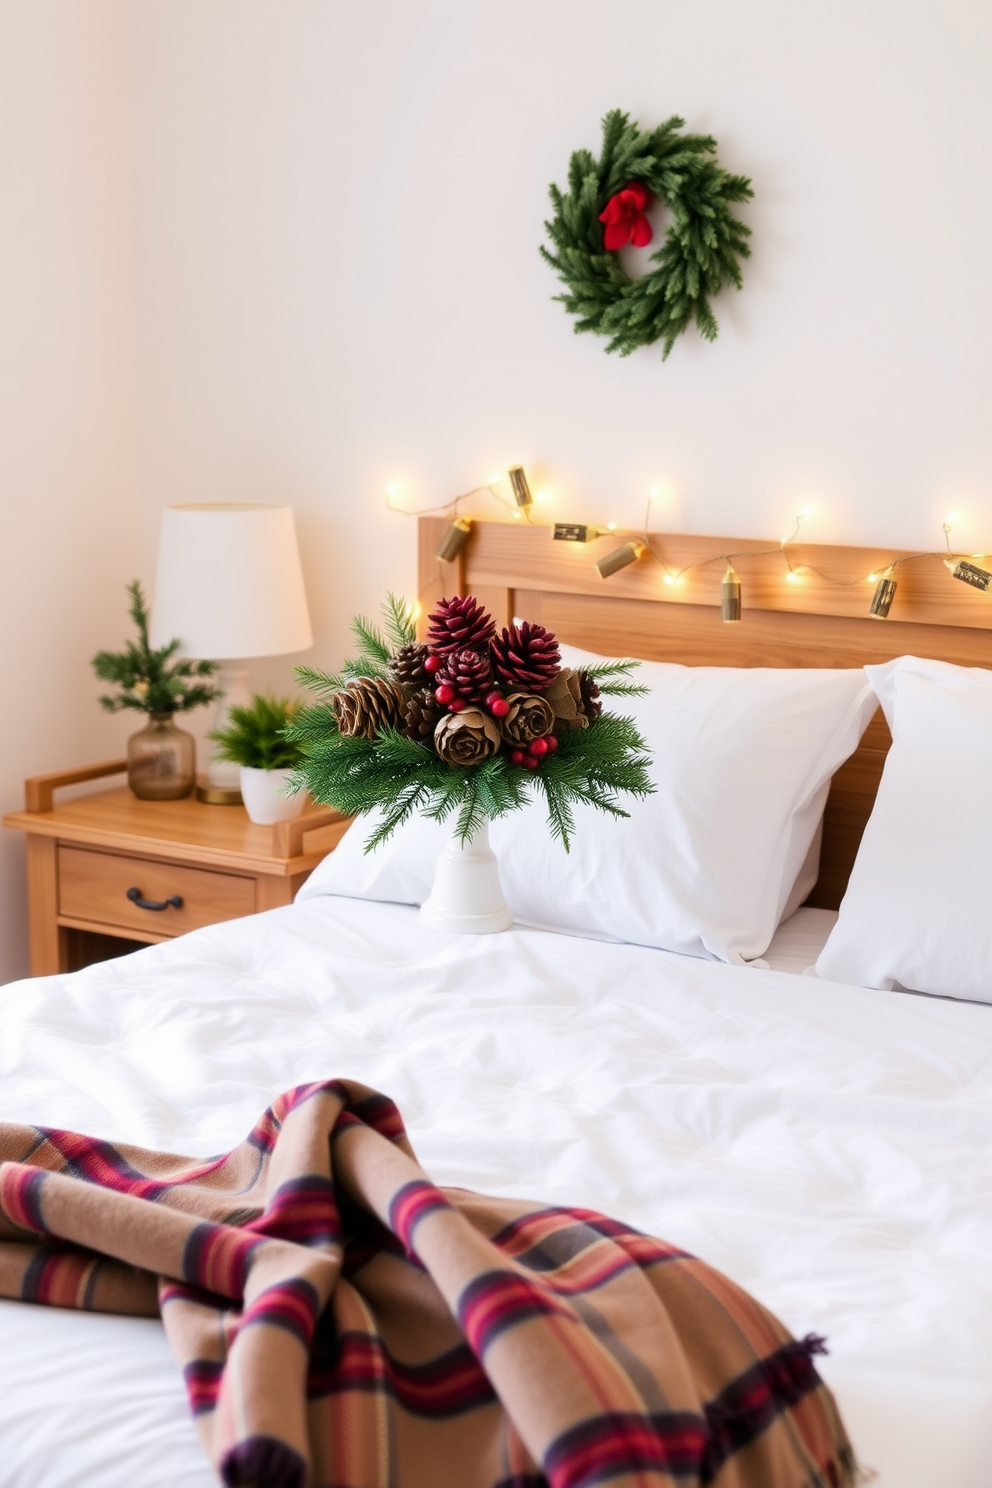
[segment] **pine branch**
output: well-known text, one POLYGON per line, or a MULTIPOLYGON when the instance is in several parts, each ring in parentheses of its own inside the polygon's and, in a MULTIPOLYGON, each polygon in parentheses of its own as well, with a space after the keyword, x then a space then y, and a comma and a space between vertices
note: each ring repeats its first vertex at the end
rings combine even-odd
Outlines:
POLYGON ((387 666, 391 653, 388 645, 376 626, 365 617, 358 614, 351 622, 351 627, 359 646, 359 665, 371 664, 383 669, 387 666))
POLYGON ((581 668, 596 682, 602 694, 611 696, 634 697, 647 695, 649 688, 643 684, 635 683, 628 680, 633 672, 641 663, 632 659, 608 660, 581 668))
POLYGON ((389 592, 383 607, 383 626, 386 636, 394 651, 416 640, 416 624, 414 607, 407 601, 389 592))
POLYGON ((214 700, 219 694, 218 689, 204 682, 189 686, 190 679, 210 677, 217 671, 217 663, 207 660, 173 659, 181 644, 175 639, 160 648, 152 648, 149 639, 149 615, 139 581, 134 580, 126 587, 130 598, 128 612, 138 632, 138 642, 127 641, 122 652, 99 651, 90 662, 98 679, 116 684, 120 689, 120 693, 100 695, 101 707, 111 712, 129 709, 149 713, 171 713, 189 710, 214 700))

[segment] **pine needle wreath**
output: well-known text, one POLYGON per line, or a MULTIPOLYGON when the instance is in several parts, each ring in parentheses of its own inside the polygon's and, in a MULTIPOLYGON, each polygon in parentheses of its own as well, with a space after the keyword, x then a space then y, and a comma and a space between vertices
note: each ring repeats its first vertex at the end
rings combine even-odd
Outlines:
POLYGON ((574 330, 610 337, 606 350, 626 357, 639 347, 662 341, 664 361, 677 338, 694 321, 705 340, 715 340, 719 329, 709 301, 726 285, 742 286, 740 259, 750 257, 750 228, 733 215, 731 205, 754 196, 749 178, 724 171, 716 159, 716 140, 708 135, 680 134, 685 121, 676 115, 652 131, 642 132, 620 109, 603 117, 603 150, 597 161, 587 149, 572 153, 566 193, 553 183, 549 189, 555 214, 545 225, 554 249, 539 248, 567 289, 557 297, 577 320, 574 330), (636 198, 640 186, 667 204, 671 218, 661 246, 650 258, 658 267, 635 281, 627 274, 616 251, 607 249, 603 222, 606 211, 637 212, 636 200, 613 207, 619 196, 636 198))
MULTIPOLYGON (((300 746, 304 757, 293 778, 296 788, 307 787, 317 801, 352 816, 379 810, 382 818, 366 844, 366 852, 379 844, 416 811, 441 822, 455 814, 458 835, 466 843, 484 823, 525 806, 532 791, 544 794, 550 832, 568 850, 575 824, 573 806, 584 801, 615 817, 627 817, 617 798, 621 792, 640 798, 652 792, 647 747, 632 720, 599 711, 598 694, 633 697, 646 691, 631 678, 636 661, 603 662, 576 673, 559 668, 561 699, 553 707, 539 690, 493 688, 481 709, 449 698, 439 686, 437 730, 429 740, 403 732, 403 707, 396 709, 394 723, 383 722, 389 698, 417 697, 414 687, 396 681, 396 657, 416 643, 411 609, 389 595, 382 630, 361 616, 351 622, 359 651, 335 676, 305 667, 296 668, 298 680, 317 694, 320 701, 298 712, 284 737, 300 746), (465 766, 439 752, 462 725, 477 738, 488 732, 493 753, 465 766), (555 720, 544 735, 517 749, 502 731, 519 718, 522 703, 555 720)), ((475 606, 474 599, 442 601, 442 605, 475 606)), ((489 633, 477 643, 489 647, 489 633)))

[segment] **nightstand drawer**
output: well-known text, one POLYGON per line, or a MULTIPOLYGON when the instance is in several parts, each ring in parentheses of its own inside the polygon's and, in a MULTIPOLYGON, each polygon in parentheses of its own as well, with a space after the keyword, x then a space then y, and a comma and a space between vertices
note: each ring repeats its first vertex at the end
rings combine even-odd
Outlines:
POLYGON ((255 882, 252 878, 62 845, 58 847, 58 915, 75 920, 115 926, 157 936, 172 936, 216 922, 252 914, 255 910, 255 882), (166 904, 165 908, 155 909, 133 902, 138 897, 146 904, 166 904), (183 902, 178 907, 168 902, 177 896, 183 902), (140 890, 129 899, 128 890, 140 890))

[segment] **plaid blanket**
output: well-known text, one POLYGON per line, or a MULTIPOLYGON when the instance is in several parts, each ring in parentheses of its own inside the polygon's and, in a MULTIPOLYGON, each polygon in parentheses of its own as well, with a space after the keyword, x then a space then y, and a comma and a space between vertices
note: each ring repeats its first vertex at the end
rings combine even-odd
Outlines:
POLYGON ((224 1484, 274 1488, 628 1488, 848 1488, 857 1477, 852 1452, 832 1399, 811 1362, 821 1340, 795 1341, 759 1303, 702 1261, 594 1212, 499 1200, 433 1186, 417 1163, 394 1104, 359 1084, 338 1080, 299 1087, 280 1097, 236 1150, 206 1163, 43 1128, 0 1125, 0 1295, 62 1307, 160 1315, 183 1374, 202 1443, 224 1484))

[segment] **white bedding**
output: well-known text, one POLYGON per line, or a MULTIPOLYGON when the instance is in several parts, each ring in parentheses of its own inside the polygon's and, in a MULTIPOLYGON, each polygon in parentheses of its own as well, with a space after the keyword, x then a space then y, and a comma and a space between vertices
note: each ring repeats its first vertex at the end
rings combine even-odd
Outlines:
MULTIPOLYGON (((0 1119, 41 1122, 196 1154, 220 1152, 239 1140, 274 1093, 302 1080, 344 1073, 366 1081, 396 1098, 420 1158, 437 1181, 599 1208, 696 1251, 752 1290, 796 1332, 824 1332, 832 1350, 823 1363, 863 1460, 879 1470, 878 1488, 988 1488, 992 1432, 992 1008, 847 987, 779 971, 729 966, 523 929, 492 937, 447 937, 421 929, 414 909, 327 898, 208 929, 76 975, 15 984, 0 990, 0 1119)), ((151 1488, 211 1484, 159 1324, 1 1303, 0 1308, 0 1486, 8 1488, 151 1488)), ((810 964, 808 940, 780 954, 810 964)))

